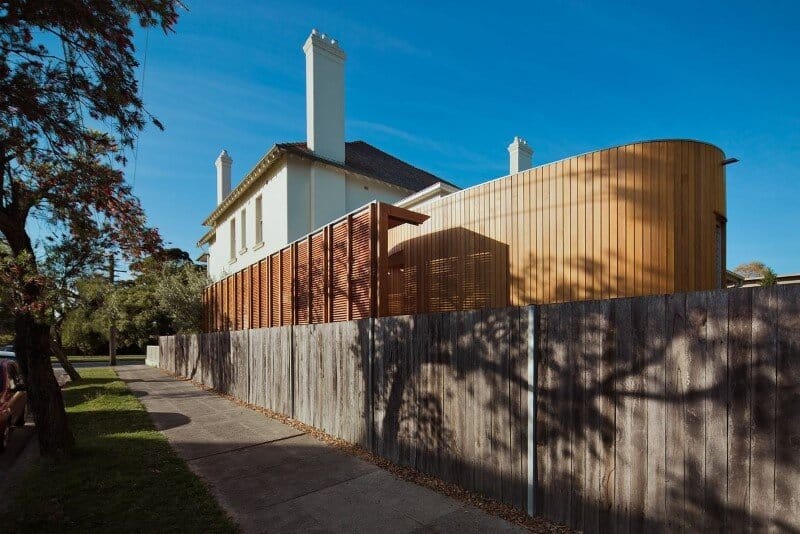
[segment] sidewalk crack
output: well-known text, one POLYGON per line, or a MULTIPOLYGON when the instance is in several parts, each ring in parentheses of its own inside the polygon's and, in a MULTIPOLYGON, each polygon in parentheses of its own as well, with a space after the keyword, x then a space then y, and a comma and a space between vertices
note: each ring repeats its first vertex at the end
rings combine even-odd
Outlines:
POLYGON ((370 471, 371 472, 364 473, 339 481, 333 483, 326 486, 314 489, 279 502, 274 503, 267 506, 266 509, 269 509, 307 496, 343 484, 353 481, 371 474, 374 472, 370 471))
POLYGON ((267 444, 275 443, 305 435, 302 431, 301 433, 266 441, 225 450, 186 459, 187 462, 189 462, 219 455, 235 452, 267 444))

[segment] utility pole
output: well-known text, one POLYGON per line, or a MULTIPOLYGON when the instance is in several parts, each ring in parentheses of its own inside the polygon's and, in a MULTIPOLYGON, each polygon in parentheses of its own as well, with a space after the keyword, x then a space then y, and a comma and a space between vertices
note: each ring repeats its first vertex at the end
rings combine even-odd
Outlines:
MULTIPOLYGON (((116 366, 117 340, 116 312, 112 306, 111 317, 111 323, 109 333, 109 362, 111 366, 116 366)), ((115 258, 113 252, 109 257, 109 271, 108 275, 112 291, 115 283, 115 258)))

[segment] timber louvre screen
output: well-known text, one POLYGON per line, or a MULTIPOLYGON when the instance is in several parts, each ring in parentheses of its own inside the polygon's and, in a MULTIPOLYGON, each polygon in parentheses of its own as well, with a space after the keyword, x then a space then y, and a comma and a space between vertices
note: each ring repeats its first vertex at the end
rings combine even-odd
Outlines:
POLYGON ((204 312, 214 317, 204 324, 215 331, 220 331, 299 324, 316 324, 387 315, 387 307, 381 296, 381 288, 389 288, 380 273, 388 273, 387 258, 388 229, 405 224, 418 225, 427 220, 429 216, 380 202, 372 202, 270 255, 266 258, 205 288, 203 292, 204 312))
POLYGON ((341 321, 371 317, 376 314, 376 298, 377 233, 375 229, 378 203, 373 203, 363 209, 326 226, 264 259, 205 288, 202 297, 204 305, 204 327, 211 331, 236 330, 269 326, 280 326, 341 321))

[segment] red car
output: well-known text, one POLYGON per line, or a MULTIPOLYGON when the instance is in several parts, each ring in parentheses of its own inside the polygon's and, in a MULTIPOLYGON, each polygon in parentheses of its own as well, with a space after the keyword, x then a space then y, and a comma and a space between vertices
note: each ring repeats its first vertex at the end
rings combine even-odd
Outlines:
POLYGON ((14 426, 20 427, 24 425, 27 402, 27 395, 17 363, 12 360, 0 360, 0 452, 4 451, 7 445, 11 431, 14 426))

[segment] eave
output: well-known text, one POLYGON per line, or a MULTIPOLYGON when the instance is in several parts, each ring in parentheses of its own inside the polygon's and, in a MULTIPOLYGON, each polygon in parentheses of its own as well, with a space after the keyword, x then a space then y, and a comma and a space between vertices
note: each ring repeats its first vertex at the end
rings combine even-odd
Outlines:
POLYGON ((215 228, 211 228, 203 235, 197 243, 197 247, 199 248, 209 243, 215 239, 216 230, 215 228))

